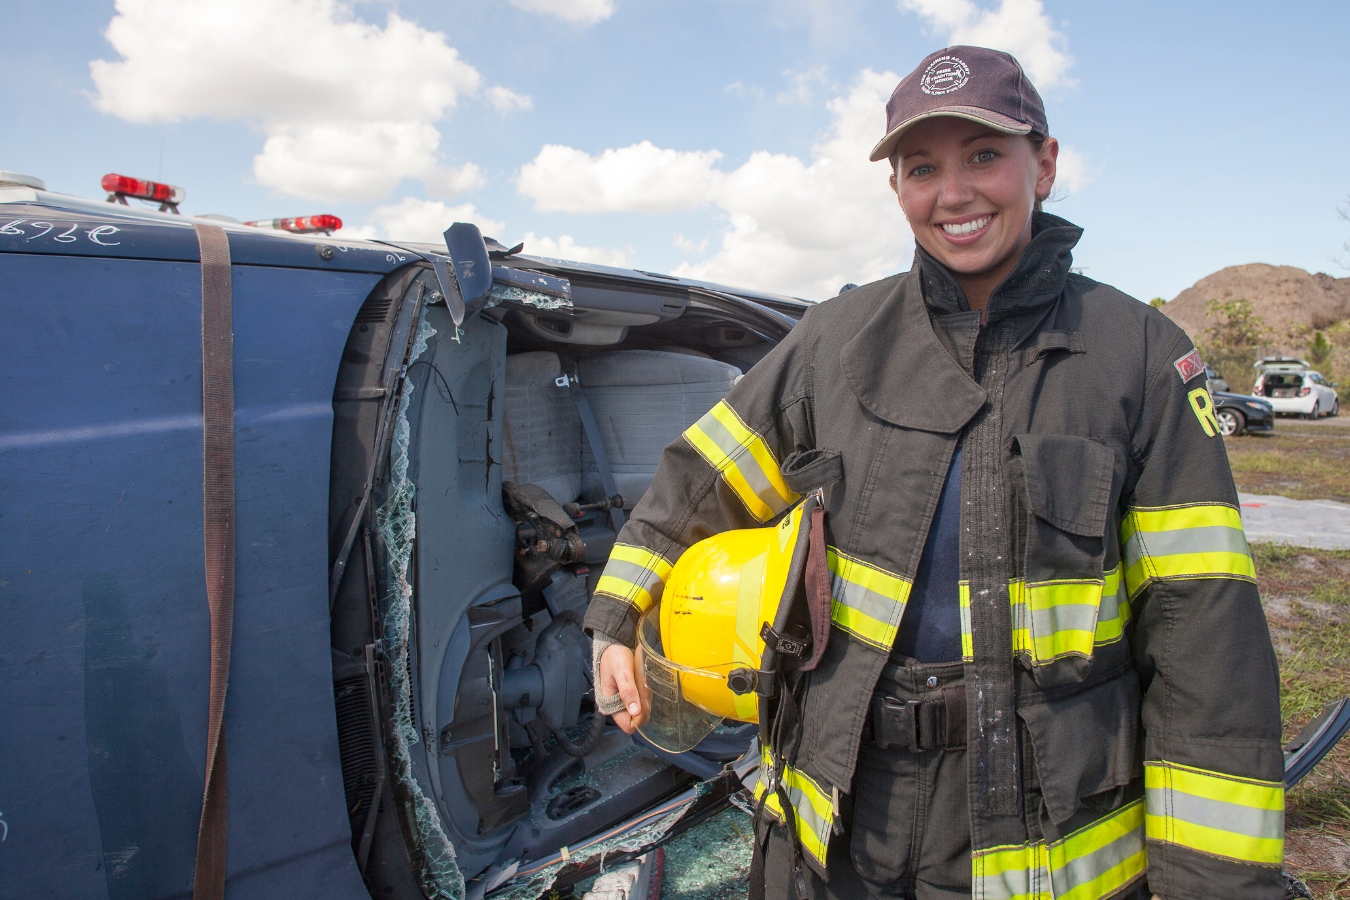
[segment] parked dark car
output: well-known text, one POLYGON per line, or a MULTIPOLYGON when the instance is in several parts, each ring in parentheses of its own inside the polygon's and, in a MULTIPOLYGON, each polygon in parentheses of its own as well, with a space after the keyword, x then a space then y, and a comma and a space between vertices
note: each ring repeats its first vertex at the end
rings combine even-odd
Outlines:
POLYGON ((623 517, 649 485, 660 453, 790 331, 807 307, 803 301, 642 272, 527 256, 459 226, 460 250, 298 235, 75 198, 12 182, 0 186, 0 347, 6 400, 0 406, 0 581, 6 640, 0 659, 0 895, 151 900, 191 894, 206 758, 211 638, 204 557, 203 278, 197 224, 225 229, 232 296, 236 583, 224 729, 228 739, 228 897, 406 900, 461 896, 533 897, 649 847, 721 810, 757 766, 752 727, 726 728, 686 755, 662 754, 595 716, 588 642, 579 625, 623 517))
POLYGON ((1216 416, 1220 431, 1225 436, 1239 436, 1248 432, 1268 432, 1274 430, 1275 416, 1271 405, 1262 398, 1215 390, 1213 393, 1216 416))

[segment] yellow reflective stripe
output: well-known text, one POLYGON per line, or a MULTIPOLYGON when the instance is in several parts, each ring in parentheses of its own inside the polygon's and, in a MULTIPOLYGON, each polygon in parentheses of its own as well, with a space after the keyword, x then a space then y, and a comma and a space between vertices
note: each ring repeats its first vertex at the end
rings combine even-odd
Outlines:
POLYGON ((1132 612, 1122 575, 1121 566, 1118 565, 1105 574, 1101 605, 1096 628, 1095 643, 1101 645, 1112 643, 1120 639, 1126 626, 1130 620, 1132 612))
POLYGON ((661 590, 672 568, 672 564, 662 556, 646 548, 616 543, 612 549, 603 574, 597 583, 595 594, 610 597, 635 607, 639 614, 646 611, 660 598, 661 590))
POLYGON ((1130 510, 1121 525, 1121 543, 1128 594, 1132 597, 1152 581, 1166 579, 1211 578, 1234 578, 1254 581, 1255 573, 1238 510, 1230 506, 1217 504, 1195 504, 1168 508, 1135 508, 1130 510))
POLYGON ((1145 794, 1147 805, 1147 835, 1151 839, 1186 847, 1200 852, 1245 862, 1278 865, 1283 862, 1284 808, 1284 787, 1282 783, 1240 778, 1163 761, 1145 762, 1145 794))
POLYGON ((972 854, 973 884, 972 895, 987 900, 1099 900, 1115 893, 1144 874, 1147 868, 1147 854, 1144 836, 1144 802, 1136 801, 1059 841, 1048 844, 1041 842, 976 851, 972 854))
MULTIPOLYGON (((783 774, 783 787, 793 808, 795 829, 803 848, 815 858, 821 867, 825 867, 828 844, 835 815, 834 805, 830 797, 809 775, 788 765, 783 774)), ((767 791, 765 777, 772 767, 772 761, 767 748, 762 748, 758 780, 753 792, 757 802, 767 791)), ((765 801, 765 806, 780 822, 784 818, 780 798, 775 790, 765 801)))
POLYGON ((888 650, 894 641, 912 585, 910 581, 843 553, 831 545, 827 550, 832 587, 831 617, 837 626, 864 641, 888 650))
POLYGON ((970 606, 970 589, 968 581, 962 580, 958 585, 961 631, 961 645, 963 662, 973 661, 973 637, 970 606))
MULTIPOLYGON (((743 564, 740 577, 733 648, 733 659, 736 666, 756 670, 760 668, 762 660, 762 642, 759 634, 761 625, 760 596, 768 555, 767 551, 743 564)), ((739 720, 746 721, 758 721, 758 695, 752 691, 746 694, 733 694, 733 704, 739 720)))
POLYGON ((726 401, 721 400, 682 435, 723 478, 757 521, 766 522, 787 509, 800 498, 784 483, 777 459, 761 436, 749 428, 726 401))
POLYGON ((1096 580, 1072 580, 1041 582, 1028 585, 1018 578, 1008 584, 1013 620, 1013 652, 1029 657, 1033 665, 1045 664, 1069 655, 1091 656, 1096 637, 1098 613, 1104 582, 1096 580))

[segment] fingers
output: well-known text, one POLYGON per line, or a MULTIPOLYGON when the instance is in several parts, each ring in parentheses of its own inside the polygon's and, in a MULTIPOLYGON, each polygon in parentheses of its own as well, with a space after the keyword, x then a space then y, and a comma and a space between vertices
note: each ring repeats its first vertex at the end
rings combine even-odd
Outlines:
POLYGON ((624 711, 613 714, 613 721, 629 735, 647 720, 648 709, 636 680, 634 655, 631 649, 621 644, 613 644, 605 649, 600 666, 601 682, 600 689, 605 696, 619 695, 625 707, 624 711))
POLYGON ((634 728, 645 723, 648 711, 642 701, 642 697, 635 680, 631 652, 628 657, 628 665, 616 667, 615 676, 618 692, 623 702, 634 728))

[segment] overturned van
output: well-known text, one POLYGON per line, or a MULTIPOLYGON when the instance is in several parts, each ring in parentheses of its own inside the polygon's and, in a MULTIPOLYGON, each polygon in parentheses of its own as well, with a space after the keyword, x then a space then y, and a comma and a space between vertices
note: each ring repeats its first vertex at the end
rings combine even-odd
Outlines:
POLYGON ((220 829, 229 897, 533 897, 656 845, 726 807, 755 766, 750 730, 726 727, 688 754, 669 755, 624 734, 594 712, 588 642, 579 625, 618 528, 649 484, 661 452, 787 334, 807 306, 802 301, 647 273, 528 256, 457 225, 447 245, 398 245, 289 234, 98 203, 19 185, 0 185, 0 282, 5 400, 0 406, 0 583, 7 636, 0 654, 0 882, 7 896, 162 898, 190 896, 207 825, 220 829), (207 579, 228 555, 203 517, 225 480, 233 493, 230 622, 207 579), (203 396, 204 352, 234 383, 226 420, 203 396), (234 432, 225 476, 210 437, 223 420, 234 432), (227 298, 228 328, 204 320, 204 297, 227 298))

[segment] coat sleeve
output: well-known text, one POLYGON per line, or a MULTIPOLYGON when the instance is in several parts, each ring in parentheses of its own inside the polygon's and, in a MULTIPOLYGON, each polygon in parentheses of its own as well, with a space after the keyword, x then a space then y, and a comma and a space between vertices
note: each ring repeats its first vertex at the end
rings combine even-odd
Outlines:
POLYGON ((810 311, 790 334, 736 383, 729 393, 664 450, 652 483, 619 534, 585 617, 585 630, 634 646, 638 617, 660 599, 663 586, 679 556, 693 543, 726 530, 756 527, 771 523, 801 498, 786 486, 778 467, 789 453, 812 446, 807 352, 810 311))
POLYGON ((1244 534, 1236 492, 1206 382, 1188 338, 1170 325, 1156 330, 1157 345, 1169 348, 1149 365, 1148 383, 1133 451, 1142 471, 1127 501, 1120 535, 1125 578, 1136 615, 1134 653, 1145 691, 1142 710, 1149 886, 1165 900, 1218 897, 1246 900, 1284 897, 1280 873, 1283 856, 1283 768, 1277 663, 1258 594, 1253 563, 1244 534))

